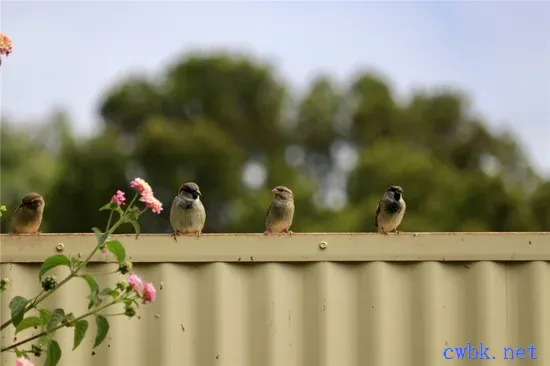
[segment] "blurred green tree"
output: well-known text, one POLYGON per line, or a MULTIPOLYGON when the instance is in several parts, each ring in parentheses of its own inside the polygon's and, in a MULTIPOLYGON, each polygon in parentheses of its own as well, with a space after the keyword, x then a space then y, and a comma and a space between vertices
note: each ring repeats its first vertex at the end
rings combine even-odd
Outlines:
MULTIPOLYGON (((514 135, 508 131, 494 131, 477 115, 473 114, 467 96, 453 88, 413 90, 407 100, 397 100, 390 84, 383 76, 371 70, 361 71, 348 83, 340 83, 327 74, 319 75, 310 82, 303 94, 291 96, 289 87, 271 64, 244 54, 194 52, 180 57, 160 75, 153 77, 136 75, 116 83, 101 99, 99 112, 103 120, 93 137, 78 140, 68 127, 67 118, 57 113, 43 129, 16 129, 11 123, 3 122, 1 138, 1 199, 11 213, 25 193, 33 190, 43 194, 47 200, 43 230, 60 232, 83 232, 104 221, 104 213, 97 210, 119 189, 127 190, 130 178, 140 176, 150 182, 165 208, 161 216, 147 216, 142 222, 142 232, 170 232, 169 213, 172 200, 182 182, 195 181, 200 185, 208 215, 205 232, 262 232, 272 186, 283 184, 294 190, 296 205, 294 231, 374 231, 374 213, 379 199, 389 185, 398 184, 404 188, 408 209, 401 229, 407 231, 509 231, 550 230, 550 183, 538 176, 514 135)), ((5 223, 11 218, 9 213, 2 217, 2 232, 7 230, 5 223)))

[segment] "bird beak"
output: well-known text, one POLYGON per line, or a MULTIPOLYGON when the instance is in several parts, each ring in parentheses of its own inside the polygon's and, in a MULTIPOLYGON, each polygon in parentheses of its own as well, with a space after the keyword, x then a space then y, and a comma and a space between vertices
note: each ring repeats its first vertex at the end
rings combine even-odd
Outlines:
POLYGON ((279 193, 278 192, 278 190, 276 189, 272 189, 271 192, 275 194, 279 193))
POLYGON ((202 193, 198 190, 196 190, 196 193, 200 196, 202 196, 202 193))

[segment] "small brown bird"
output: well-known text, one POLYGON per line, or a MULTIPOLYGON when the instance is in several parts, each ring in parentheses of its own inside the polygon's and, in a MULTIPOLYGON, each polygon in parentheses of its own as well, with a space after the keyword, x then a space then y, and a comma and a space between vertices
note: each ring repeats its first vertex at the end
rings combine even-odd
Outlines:
POLYGON ((277 186, 271 191, 274 195, 274 196, 268 209, 265 222, 266 228, 263 234, 278 233, 287 233, 292 234, 292 231, 289 230, 292 224, 295 209, 293 196, 293 192, 288 188, 284 186, 277 186))
POLYGON ((200 199, 201 193, 197 184, 193 182, 188 182, 181 185, 179 189, 178 194, 173 200, 170 213, 170 220, 172 228, 174 232, 172 235, 177 242, 177 236, 181 234, 194 234, 198 236, 200 235, 204 226, 206 218, 206 214, 205 209, 200 199))
POLYGON ((379 202, 375 216, 375 224, 378 232, 386 235, 391 231, 398 233, 397 228, 400 225, 406 210, 406 204, 403 198, 403 189, 399 186, 390 186, 386 191, 383 197, 379 202))
POLYGON ((40 194, 32 192, 25 195, 22 199, 21 203, 15 211, 12 220, 12 232, 16 234, 37 234, 42 220, 45 203, 44 199, 40 194))

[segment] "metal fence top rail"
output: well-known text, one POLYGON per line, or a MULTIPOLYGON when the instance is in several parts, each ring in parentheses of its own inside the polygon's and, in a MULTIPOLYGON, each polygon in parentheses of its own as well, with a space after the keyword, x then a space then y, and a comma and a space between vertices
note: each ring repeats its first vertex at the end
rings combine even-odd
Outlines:
MULTIPOLYGON (((136 239, 136 235, 114 235, 109 239, 122 241, 130 259, 135 263, 220 262, 304 262, 413 261, 550 261, 550 232, 539 233, 529 232, 525 233, 405 233, 385 235, 370 233, 302 233, 274 235, 252 234, 204 234, 200 236, 179 236, 177 242, 168 234, 142 234, 136 239)), ((87 256, 97 242, 93 233, 18 235, 0 234, 0 263, 39 263, 49 256, 56 254, 64 254, 70 256, 87 256)), ((97 254, 92 262, 115 262, 112 256, 97 254)))

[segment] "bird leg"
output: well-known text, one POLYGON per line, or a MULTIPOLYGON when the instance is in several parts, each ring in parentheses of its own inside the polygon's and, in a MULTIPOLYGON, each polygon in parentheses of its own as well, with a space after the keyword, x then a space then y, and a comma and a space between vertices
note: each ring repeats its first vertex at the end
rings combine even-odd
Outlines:
POLYGON ((266 235, 271 234, 271 230, 270 229, 266 229, 263 234, 266 235))
POLYGON ((379 227, 378 228, 378 233, 385 235, 388 235, 388 232, 387 232, 383 229, 379 227))
POLYGON ((287 233, 287 234, 291 235, 294 233, 288 229, 290 228, 285 228, 283 231, 283 233, 287 233))
POLYGON ((196 234, 197 238, 201 235, 201 231, 197 231, 196 234))
POLYGON ((171 235, 175 242, 176 241, 177 243, 177 236, 179 236, 179 233, 176 229, 171 235))

